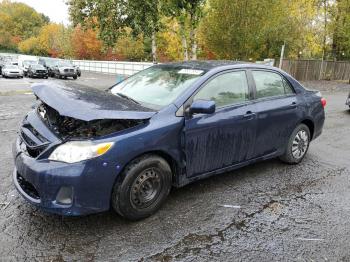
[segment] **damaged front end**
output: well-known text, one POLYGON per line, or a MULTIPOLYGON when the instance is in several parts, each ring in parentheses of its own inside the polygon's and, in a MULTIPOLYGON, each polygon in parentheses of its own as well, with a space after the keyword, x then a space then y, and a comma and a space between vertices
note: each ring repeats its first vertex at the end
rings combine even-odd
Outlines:
POLYGON ((37 106, 37 112, 46 125, 59 137, 63 140, 67 140, 69 138, 88 139, 106 136, 120 131, 135 127, 146 122, 146 120, 128 119, 100 119, 88 121, 78 119, 71 117, 60 115, 58 111, 53 108, 42 102, 37 106))

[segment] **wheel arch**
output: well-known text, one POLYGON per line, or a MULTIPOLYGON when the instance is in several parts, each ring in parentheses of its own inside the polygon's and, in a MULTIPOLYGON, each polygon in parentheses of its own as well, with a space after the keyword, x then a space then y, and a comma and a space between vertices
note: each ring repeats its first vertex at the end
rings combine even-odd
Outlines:
POLYGON ((308 118, 303 120, 299 123, 301 124, 305 124, 309 129, 311 138, 310 140, 312 140, 314 136, 315 126, 314 122, 310 119, 308 118))
POLYGON ((180 175, 180 171, 181 169, 180 164, 176 158, 168 153, 162 150, 153 150, 149 151, 146 151, 142 153, 137 155, 129 161, 124 166, 117 177, 115 181, 115 183, 121 183, 124 179, 124 172, 128 165, 135 160, 142 157, 149 155, 155 155, 160 157, 164 159, 169 165, 171 169, 172 173, 172 181, 173 185, 175 183, 177 179, 175 178, 180 175))

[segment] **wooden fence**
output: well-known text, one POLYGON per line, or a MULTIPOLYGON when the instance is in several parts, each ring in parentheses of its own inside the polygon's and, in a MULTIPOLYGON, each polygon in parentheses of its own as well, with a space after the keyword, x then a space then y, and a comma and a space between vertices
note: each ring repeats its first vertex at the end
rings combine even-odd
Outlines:
MULTIPOLYGON (((332 80, 350 80, 350 61, 331 61, 311 60, 283 60, 282 69, 287 72, 298 80, 302 81, 317 80, 325 80, 323 79, 332 80)), ((276 61, 275 66, 278 67, 279 65, 279 61, 276 61)))

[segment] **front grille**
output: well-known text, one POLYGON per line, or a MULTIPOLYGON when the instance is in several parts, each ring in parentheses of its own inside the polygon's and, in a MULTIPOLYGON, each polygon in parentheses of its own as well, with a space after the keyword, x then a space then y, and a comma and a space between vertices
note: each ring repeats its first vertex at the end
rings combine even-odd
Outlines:
POLYGON ((11 74, 19 74, 19 72, 12 72, 10 71, 11 74))
POLYGON ((19 185, 25 193, 31 197, 32 198, 38 200, 40 200, 40 196, 38 192, 35 188, 34 186, 18 173, 17 174, 17 181, 19 185))
POLYGON ((74 72, 74 69, 72 69, 68 70, 72 73, 74 72))
POLYGON ((45 73, 47 71, 41 70, 36 70, 36 73, 45 73))
POLYGON ((22 138, 28 146, 36 146, 36 143, 31 139, 22 131, 21 130, 21 134, 22 138))
POLYGON ((28 155, 34 158, 38 157, 47 147, 49 143, 49 141, 41 135, 38 132, 38 131, 27 122, 25 123, 24 123, 21 129, 20 134, 22 141, 24 142, 27 155, 28 155))
POLYGON ((69 72, 69 70, 68 69, 64 69, 64 72, 69 72))

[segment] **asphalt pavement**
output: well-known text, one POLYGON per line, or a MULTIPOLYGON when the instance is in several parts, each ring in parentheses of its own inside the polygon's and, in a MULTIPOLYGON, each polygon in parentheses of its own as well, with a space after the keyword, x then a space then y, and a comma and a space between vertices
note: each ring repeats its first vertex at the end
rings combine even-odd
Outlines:
MULTIPOLYGON (((0 175, 0 261, 7 261, 213 261, 350 261, 350 113, 344 103, 350 89, 350 85, 344 82, 317 81, 304 84, 309 87, 321 90, 328 103, 326 110, 326 120, 323 134, 311 144, 308 154, 300 165, 292 166, 286 165, 277 160, 270 160, 197 182, 180 189, 173 189, 165 205, 154 216, 139 222, 129 222, 122 219, 111 211, 99 214, 82 217, 63 217, 45 213, 28 204, 16 191, 12 182, 11 173, 14 168, 11 149, 20 122, 35 100, 30 88, 31 83, 47 80, 31 79, 4 79, 0 77, 0 175)), ((50 80, 77 84, 104 89, 116 82, 116 76, 83 72, 82 77, 77 80, 50 80)))

